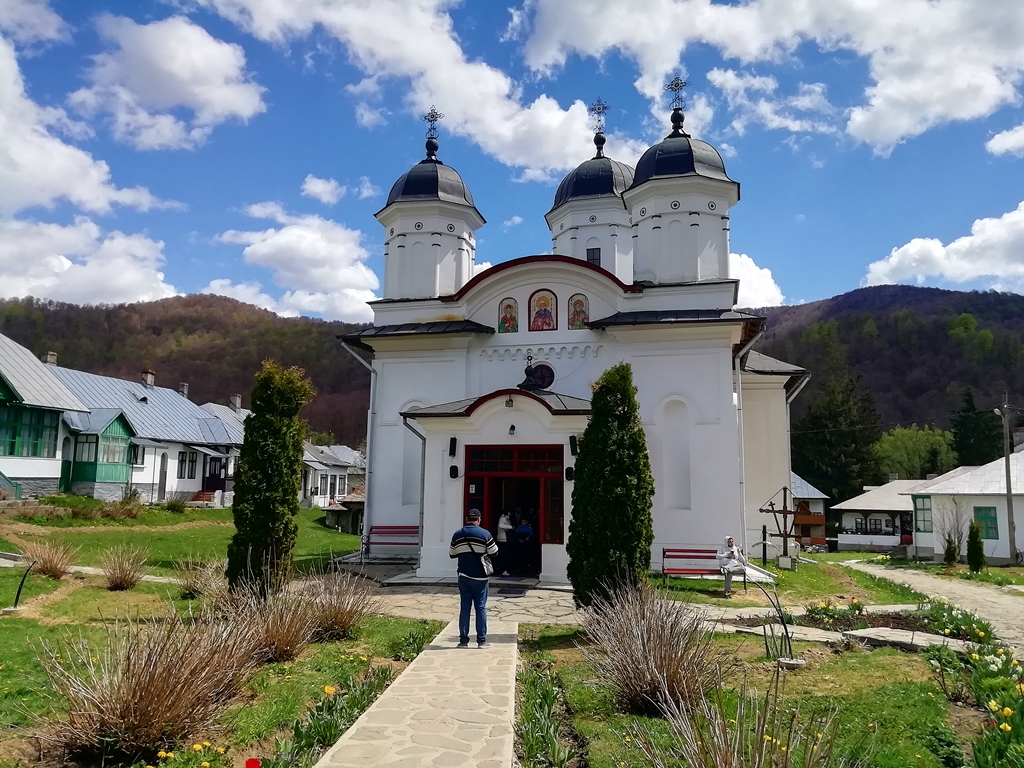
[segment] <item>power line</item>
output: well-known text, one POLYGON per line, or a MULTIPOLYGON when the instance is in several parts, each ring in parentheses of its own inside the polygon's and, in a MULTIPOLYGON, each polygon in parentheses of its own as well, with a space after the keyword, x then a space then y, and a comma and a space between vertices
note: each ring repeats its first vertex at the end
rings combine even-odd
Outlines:
MULTIPOLYGON (((994 415, 989 408, 971 412, 955 412, 950 414, 877 424, 845 427, 834 427, 815 430, 791 430, 791 434, 811 434, 831 432, 842 432, 869 429, 879 429, 885 427, 919 424, 919 423, 952 418, 957 416, 974 415, 994 415)), ((1013 410, 1024 410, 1020 408, 1011 406, 1013 410)))

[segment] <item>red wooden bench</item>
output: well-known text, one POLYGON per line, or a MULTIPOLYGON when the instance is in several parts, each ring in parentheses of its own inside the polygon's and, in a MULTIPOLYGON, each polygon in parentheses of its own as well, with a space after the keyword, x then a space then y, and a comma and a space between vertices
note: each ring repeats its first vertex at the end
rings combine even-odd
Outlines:
POLYGON ((364 552, 368 553, 370 545, 374 544, 392 546, 412 546, 419 547, 419 526, 400 526, 372 525, 367 534, 363 536, 364 552))
MULTIPOLYGON (((707 575, 722 576, 722 570, 718 563, 717 549, 693 547, 689 548, 662 548, 662 575, 666 582, 669 575, 703 576, 707 575), (670 560, 679 563, 678 565, 669 565, 670 560)), ((747 590, 746 569, 742 573, 744 591, 747 590)))

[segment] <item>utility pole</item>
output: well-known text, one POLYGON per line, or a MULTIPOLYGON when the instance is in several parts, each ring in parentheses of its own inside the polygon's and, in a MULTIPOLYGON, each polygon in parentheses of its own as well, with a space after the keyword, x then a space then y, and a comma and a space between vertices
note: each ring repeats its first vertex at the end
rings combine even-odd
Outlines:
POLYGON ((1009 539, 1010 564, 1017 564, 1017 550, 1011 479, 1011 460, 1012 446, 1010 426, 1010 407, 1008 401, 1008 393, 1004 390, 1004 402, 1001 407, 994 410, 1002 417, 1003 432, 1007 512, 1007 531, 1009 539))

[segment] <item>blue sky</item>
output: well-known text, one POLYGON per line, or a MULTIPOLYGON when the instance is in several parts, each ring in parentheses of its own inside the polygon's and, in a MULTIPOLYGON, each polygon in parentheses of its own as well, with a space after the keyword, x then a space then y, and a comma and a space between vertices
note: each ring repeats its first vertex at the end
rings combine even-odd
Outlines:
POLYGON ((813 301, 868 284, 903 282, 961 288, 1024 290, 1024 115, 1019 88, 1024 70, 1024 5, 1014 0, 756 0, 726 4, 699 0, 531 0, 519 5, 431 0, 5 0, 0 6, 0 296, 32 295, 82 303, 134 301, 202 291, 231 295, 280 312, 366 322, 382 270, 382 232, 374 217, 393 181, 423 156, 423 113, 433 103, 442 111, 440 159, 459 170, 489 223, 478 234, 478 261, 493 263, 551 249, 544 218, 559 178, 593 152, 585 106, 600 95, 610 105, 607 154, 629 163, 666 133, 668 111, 661 85, 678 70, 689 78, 687 128, 720 149, 743 194, 732 215, 732 248, 743 304, 813 301))

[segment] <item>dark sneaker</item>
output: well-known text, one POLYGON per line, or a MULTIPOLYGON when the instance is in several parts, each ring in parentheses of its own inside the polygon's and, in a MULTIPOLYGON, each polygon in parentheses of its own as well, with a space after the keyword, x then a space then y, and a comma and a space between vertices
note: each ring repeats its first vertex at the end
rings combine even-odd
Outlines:
POLYGON ((488 641, 484 640, 478 642, 478 648, 489 648, 492 646, 491 645, 488 641))
POLYGON ((467 648, 470 646, 469 645, 468 641, 460 641, 457 646, 457 648, 467 648))

